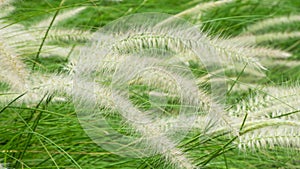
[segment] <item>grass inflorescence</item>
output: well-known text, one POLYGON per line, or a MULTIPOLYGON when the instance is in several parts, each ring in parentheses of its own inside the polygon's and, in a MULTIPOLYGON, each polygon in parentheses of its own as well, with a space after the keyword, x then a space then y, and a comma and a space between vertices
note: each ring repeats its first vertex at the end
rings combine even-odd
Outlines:
POLYGON ((300 3, 293 0, 280 1, 234 0, 197 0, 189 1, 155 0, 121 1, 109 0, 77 0, 45 1, 37 2, 33 0, 0 0, 0 168, 298 168, 300 164, 300 98, 299 38, 300 18, 300 3))

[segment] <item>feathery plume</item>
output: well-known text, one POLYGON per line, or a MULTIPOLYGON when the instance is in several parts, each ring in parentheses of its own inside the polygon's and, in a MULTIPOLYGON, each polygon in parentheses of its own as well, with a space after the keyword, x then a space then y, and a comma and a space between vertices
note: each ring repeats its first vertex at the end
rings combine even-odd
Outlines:
POLYGON ((57 29, 51 29, 47 38, 48 40, 61 41, 80 41, 82 42, 90 40, 92 36, 92 33, 88 32, 90 31, 85 31, 73 29, 67 29, 69 30, 63 29, 59 29, 55 28, 57 29))
POLYGON ((4 17, 10 14, 10 12, 11 12, 15 9, 11 4, 15 1, 13 0, 0 0, 0 7, 1 11, 0 13, 0 17, 4 17))
POLYGON ((261 90, 266 94, 259 94, 250 98, 249 100, 245 100, 238 104, 234 110, 230 110, 229 114, 237 116, 242 116, 246 113, 248 113, 248 120, 255 119, 279 118, 295 120, 299 119, 300 113, 296 112, 300 109, 299 105, 299 95, 300 91, 298 86, 294 87, 285 87, 281 88, 275 87, 268 87, 261 90))
POLYGON ((286 24, 290 24, 294 22, 299 22, 300 20, 300 15, 292 15, 288 16, 283 16, 271 18, 260 21, 257 22, 247 27, 246 31, 245 33, 249 32, 254 33, 258 31, 279 25, 286 24))
POLYGON ((2 79, 9 84, 12 89, 22 92, 26 87, 26 78, 27 78, 29 74, 26 70, 25 65, 16 53, 12 52, 15 51, 1 41, 0 42, 0 65, 1 75, 0 73, 1 79, 2 79))
POLYGON ((300 135, 299 128, 300 126, 299 121, 275 120, 268 120, 270 121, 265 121, 254 125, 245 129, 245 132, 240 136, 238 141, 236 141, 236 143, 241 150, 246 150, 246 148, 258 149, 267 148, 272 148, 276 146, 279 146, 289 148, 293 147, 295 148, 299 148, 300 146, 300 135))
MULTIPOLYGON (((158 127, 156 123, 152 122, 151 118, 146 113, 139 110, 135 108, 135 106, 131 104, 129 100, 125 98, 108 88, 99 86, 98 84, 79 80, 74 84, 79 86, 75 92, 75 98, 79 104, 97 101, 96 106, 105 107, 116 111, 121 114, 125 121, 127 123, 137 132, 141 134, 141 139, 135 141, 136 143, 130 143, 133 147, 138 146, 137 148, 141 146, 145 146, 144 150, 145 152, 145 148, 149 152, 162 154, 170 163, 178 168, 196 168, 180 149, 176 148, 176 144, 166 136, 159 126, 158 127), (92 97, 90 96, 91 92, 95 96, 95 100, 91 99, 92 97), (88 86, 93 86, 92 92, 88 86), (143 145, 144 142, 147 145, 143 145)), ((93 128, 93 131, 89 130, 88 126, 86 131, 93 137, 91 138, 97 137, 96 142, 102 142, 101 137, 97 130, 101 130, 101 128, 93 128)), ((79 113, 80 118, 78 119, 83 121, 82 123, 87 120, 90 124, 94 122, 97 123, 97 121, 90 120, 86 109, 82 109, 82 113, 79 113)), ((112 142, 119 142, 116 139, 112 142)), ((108 130, 106 125, 106 130, 108 130)), ((104 136, 107 137, 107 134, 104 136)))
MULTIPOLYGON (((73 9, 63 12, 59 13, 55 19, 54 24, 53 22, 53 26, 64 20, 68 19, 76 15, 86 9, 86 7, 79 7, 74 9, 73 9)), ((30 27, 35 28, 43 28, 48 27, 53 18, 54 17, 51 17, 47 18, 43 20, 32 26, 30 27)))
POLYGON ((193 18, 200 20, 201 17, 203 12, 207 10, 209 10, 213 8, 219 7, 226 4, 234 2, 236 0, 217 0, 219 1, 209 2, 201 3, 191 8, 185 10, 161 22, 164 24, 173 20, 176 18, 179 18, 184 17, 190 15, 188 16, 193 16, 193 18))
POLYGON ((269 42, 280 41, 289 39, 298 38, 300 37, 300 32, 288 32, 290 33, 282 32, 278 32, 276 33, 270 33, 255 35, 242 35, 235 37, 231 39, 229 39, 230 41, 233 40, 236 42, 242 43, 250 45, 258 44, 264 42, 269 42))

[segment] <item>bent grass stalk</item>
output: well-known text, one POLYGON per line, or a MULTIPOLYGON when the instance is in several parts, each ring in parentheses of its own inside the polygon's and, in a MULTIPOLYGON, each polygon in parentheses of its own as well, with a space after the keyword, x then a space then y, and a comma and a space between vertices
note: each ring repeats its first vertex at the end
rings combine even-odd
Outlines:
MULTIPOLYGON (((291 97, 286 97, 288 92, 294 92, 298 90, 277 92, 277 88, 269 90, 269 94, 280 93, 273 98, 254 96, 253 100, 249 99, 239 103, 240 105, 229 110, 225 120, 229 126, 223 126, 224 123, 216 124, 210 127, 203 125, 203 119, 208 119, 205 115, 197 117, 198 122, 196 128, 206 132, 205 134, 210 137, 229 137, 229 141, 224 142, 222 147, 217 148, 209 155, 204 154, 205 160, 196 163, 197 157, 190 157, 182 147, 178 148, 164 133, 163 124, 175 119, 163 119, 154 125, 143 126, 136 121, 125 121, 131 126, 131 130, 141 133, 143 138, 149 141, 149 151, 155 151, 161 153, 164 158, 163 163, 180 168, 195 168, 201 165, 205 166, 222 154, 227 168, 230 161, 224 153, 231 150, 234 146, 247 151, 255 147, 259 149, 275 145, 285 147, 290 146, 299 148, 299 132, 297 133, 299 125, 298 95, 291 97), (163 136, 161 140, 157 140, 154 136, 163 136), (168 149, 169 144, 173 145, 173 149, 168 149)), ((289 57, 289 53, 279 50, 254 47, 248 44, 253 42, 244 37, 238 36, 227 41, 220 38, 211 38, 207 35, 197 36, 188 30, 181 30, 172 26, 164 27, 157 32, 142 26, 137 28, 136 32, 119 37, 107 58, 112 62, 100 67, 106 74, 110 75, 108 68, 112 70, 121 64, 122 60, 128 56, 123 53, 135 53, 144 50, 145 46, 149 48, 165 49, 178 54, 174 58, 180 57, 179 62, 183 60, 188 67, 190 61, 201 62, 190 52, 190 48, 202 46, 202 41, 209 42, 204 44, 209 49, 217 50, 217 54, 226 61, 224 65, 228 65, 228 60, 241 61, 244 66, 227 93, 229 98, 234 91, 234 87, 242 77, 247 65, 252 66, 257 69, 265 69, 259 61, 251 57, 268 56, 275 58, 280 57, 284 58, 289 57), (235 44, 238 38, 245 38, 243 43, 235 44), (143 32, 153 32, 149 35, 139 34, 143 32), (175 37, 168 36, 174 32, 175 37), (187 36, 182 39, 182 35, 187 36)), ((39 73, 33 74, 34 82, 27 82, 13 81, 11 77, 1 79, 13 86, 12 91, 18 86, 26 84, 28 92, 16 97, 0 110, 1 114, 11 108, 16 108, 11 106, 22 98, 28 101, 24 103, 38 103, 38 95, 49 93, 66 94, 69 98, 72 94, 72 73, 47 77, 39 73)), ((64 113, 59 113, 41 110, 37 107, 31 110, 40 112, 32 127, 26 126, 32 129, 25 142, 25 148, 17 158, 6 153, 8 157, 15 159, 16 165, 30 167, 22 161, 34 135, 38 137, 39 141, 56 167, 60 165, 47 149, 47 144, 43 143, 42 139, 60 149, 72 162, 77 168, 81 168, 77 160, 70 156, 65 150, 50 139, 35 131, 39 122, 42 112, 46 112, 65 117, 64 113)), ((45 39, 56 40, 90 40, 91 34, 82 32, 83 37, 76 34, 82 31, 70 31, 66 37, 62 36, 67 30, 51 29, 59 17, 58 13, 63 4, 63 0, 53 17, 47 20, 47 30, 44 35, 36 56, 37 61, 42 55, 42 51, 48 47, 45 39)), ((162 71, 149 71, 132 80, 129 85, 139 84, 152 87, 164 89, 164 94, 173 97, 177 94, 172 79, 164 78, 162 71)), ((111 97, 111 92, 107 86, 102 86, 97 83, 96 91, 99 105, 113 112, 117 107, 111 97)), ((258 23, 257 28, 249 26, 249 31, 265 29, 274 25, 285 23, 297 22, 299 18, 295 15, 288 18, 284 17, 258 23)), ((118 104, 125 104, 132 112, 129 117, 124 117, 129 118, 135 117, 140 120, 149 118, 144 112, 136 109, 128 99, 118 104)), ((278 34, 254 35, 261 41, 268 39, 275 40, 294 37, 299 34, 278 34), (274 35, 280 35, 273 39, 274 35)), ((178 72, 170 70, 172 76, 187 82, 190 80, 178 72)), ((86 93, 77 92, 75 96, 92 102, 86 93)), ((183 16, 194 12, 201 7, 196 7, 178 14, 183 16)), ((196 81, 200 84, 210 78, 209 74, 196 81)), ((81 61, 72 55, 69 60, 75 64, 81 61)), ((19 70, 13 69, 12 74, 28 70, 24 66, 19 70)), ((179 63, 177 62, 165 62, 166 66, 160 69, 166 72, 168 64, 179 63)), ((209 93, 201 92, 200 98, 209 98, 209 93)), ((7 58, 6 49, 2 49, 1 56, 7 58)), ((5 60, 5 64, 8 68, 14 64, 5 60)), ((201 138, 201 134, 192 138, 191 142, 201 138)), ((211 104, 211 99, 205 99, 204 105, 211 104)), ((75 13, 81 12, 84 8, 77 8, 75 13)), ((85 65, 88 71, 94 65, 85 65)), ((154 68, 156 62, 148 60, 154 68)), ((219 1, 211 3, 223 3, 232 1, 219 1)), ((18 66, 22 65, 22 61, 12 58, 19 62, 18 66)), ((67 18, 75 14, 71 11, 67 18)), ((28 77, 25 72, 21 78, 28 77)), ((11 33, 11 39, 17 34, 11 33)), ((140 59, 136 59, 138 63, 142 63, 140 59)), ((36 69, 34 63, 32 70, 36 69)), ((135 67, 130 71, 135 72, 135 67)), ((218 69, 214 72, 218 74, 218 69)), ((95 71, 102 72, 99 69, 95 71)), ((208 53, 210 51, 202 51, 208 53)))

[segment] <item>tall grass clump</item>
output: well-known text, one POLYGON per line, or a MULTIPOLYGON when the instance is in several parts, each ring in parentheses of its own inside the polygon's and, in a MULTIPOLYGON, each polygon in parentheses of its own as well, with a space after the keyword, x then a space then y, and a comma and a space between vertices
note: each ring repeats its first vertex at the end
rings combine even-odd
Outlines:
POLYGON ((12 0, 0 1, 0 146, 0 168, 192 168, 295 168, 299 166, 300 127, 299 102, 299 34, 298 29, 300 4, 292 0, 288 0, 284 3, 280 1, 228 0, 215 1, 201 0, 175 2, 170 0, 162 1, 90 1, 82 0, 42 1, 38 3, 32 0, 24 1, 12 0), (172 13, 171 15, 156 12, 172 13))

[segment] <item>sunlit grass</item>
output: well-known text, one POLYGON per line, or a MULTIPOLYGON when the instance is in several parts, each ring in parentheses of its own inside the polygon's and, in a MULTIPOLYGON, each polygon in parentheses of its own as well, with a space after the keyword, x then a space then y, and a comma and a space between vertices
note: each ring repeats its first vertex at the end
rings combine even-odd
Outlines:
MULTIPOLYGON (((0 75, 0 165, 9 168, 177 168, 171 162, 167 161, 163 154, 142 158, 135 158, 123 157, 103 149, 98 145, 85 133, 78 119, 73 101, 66 91, 55 90, 52 94, 43 90, 33 99, 29 97, 24 102, 20 101, 28 95, 21 95, 20 91, 14 93, 15 81, 5 77, 5 73, 0 75)), ((225 103, 227 111, 245 120, 235 124, 239 130, 241 136, 215 130, 193 128, 177 147, 184 152, 194 165, 204 168, 297 168, 300 164, 299 145, 291 143, 285 147, 278 146, 281 140, 273 146, 267 146, 269 143, 261 142, 262 146, 258 148, 250 146, 243 149, 238 148, 239 139, 251 129, 251 111, 268 109, 263 105, 276 106, 267 104, 265 100, 260 100, 257 107, 248 100, 259 98, 274 94, 276 103, 286 105, 291 103, 287 113, 294 111, 295 116, 299 117, 299 106, 297 107, 298 100, 286 102, 285 97, 281 98, 272 92, 264 92, 270 87, 277 87, 281 89, 299 88, 300 70, 299 64, 300 40, 298 36, 292 39, 288 38, 282 41, 265 41, 249 47, 265 47, 279 49, 290 53, 291 57, 284 59, 271 58, 258 60, 268 70, 259 70, 251 68, 248 64, 235 65, 235 69, 226 69, 225 73, 228 90, 225 103), (215 131, 214 135, 209 135, 205 132, 215 131), (234 109, 240 105, 241 109, 234 109)), ((62 4, 58 1, 42 1, 26 0, 13 3, 16 9, 9 15, 1 19, 6 22, 3 26, 20 24, 24 26, 25 30, 34 34, 39 28, 33 26, 47 19, 56 19, 55 13, 59 14, 66 11, 83 6, 87 8, 75 15, 67 18, 54 25, 49 24, 39 30, 41 37, 32 43, 35 48, 24 54, 20 53, 20 60, 26 66, 31 77, 42 75, 67 74, 72 71, 72 64, 78 58, 71 58, 72 54, 78 52, 76 47, 83 46, 89 38, 81 40, 75 33, 72 40, 60 38, 61 34, 51 34, 51 30, 59 29, 95 32, 100 28, 121 17, 136 13, 147 12, 160 12, 176 15, 204 1, 197 0, 191 1, 183 0, 179 1, 167 0, 137 0, 123 1, 67 0, 62 4), (42 51, 51 45, 68 49, 62 52, 56 51, 47 53, 42 51)), ((183 18, 194 24, 201 30, 216 39, 247 35, 249 26, 254 23, 265 19, 300 14, 300 2, 292 0, 280 1, 262 1, 250 0, 238 1, 202 11, 200 16, 195 17, 195 13, 185 15, 183 18)), ((272 32, 294 32, 300 29, 300 21, 289 24, 271 26, 265 29, 253 32, 254 36, 272 32)), ((121 123, 114 126, 121 133, 128 134, 131 130, 129 125, 122 121, 120 115, 113 114, 111 123, 121 123)), ((200 78, 209 74, 202 66, 194 61, 188 61, 189 67, 195 77, 200 78)), ((135 95, 130 99, 142 108, 149 109, 149 96, 142 93, 135 95)), ((175 98, 164 106, 171 112, 176 112, 177 102, 175 98)), ((226 43, 225 51, 232 48, 233 52, 241 47, 226 43)), ((143 85, 132 86, 134 92, 146 89, 143 85)), ((209 85, 200 83, 199 88, 206 90, 211 89, 209 85)), ((295 131, 294 138, 299 140, 299 132, 295 131)), ((228 52, 226 56, 235 56, 228 52)), ((273 111, 281 113, 279 108, 273 111)), ((24 49, 30 45, 25 43, 24 49)), ((293 96, 297 100, 298 93, 293 96)), ((299 118, 293 120, 299 123, 299 118)), ((284 115, 283 119, 291 116, 284 115)), ((109 138, 103 141, 110 142, 109 138)), ((21 72, 17 68, 15 72, 21 72)))

